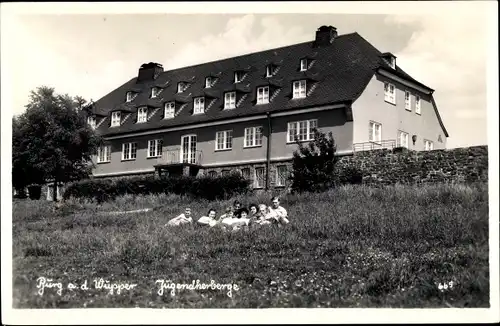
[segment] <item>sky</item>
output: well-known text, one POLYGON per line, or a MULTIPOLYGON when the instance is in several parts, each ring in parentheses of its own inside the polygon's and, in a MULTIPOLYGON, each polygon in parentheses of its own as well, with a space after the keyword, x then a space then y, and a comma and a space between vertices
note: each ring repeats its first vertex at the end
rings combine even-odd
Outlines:
POLYGON ((11 39, 16 49, 11 67, 12 105, 13 114, 23 113, 30 91, 42 85, 54 87, 57 93, 82 96, 88 100, 96 100, 136 76, 140 64, 153 61, 161 63, 166 70, 296 43, 313 40, 317 28, 322 25, 335 25, 339 34, 357 32, 381 51, 395 53, 399 66, 415 78, 435 90, 434 96, 444 123, 449 133, 447 148, 487 144, 487 122, 486 89, 487 45, 489 29, 487 11, 461 9, 447 10, 445 14, 439 12, 411 15, 400 15, 403 11, 387 14, 341 14, 333 13, 319 14, 243 13, 205 14, 173 14, 159 11, 155 14, 34 14, 17 15, 9 27, 16 33, 11 39))

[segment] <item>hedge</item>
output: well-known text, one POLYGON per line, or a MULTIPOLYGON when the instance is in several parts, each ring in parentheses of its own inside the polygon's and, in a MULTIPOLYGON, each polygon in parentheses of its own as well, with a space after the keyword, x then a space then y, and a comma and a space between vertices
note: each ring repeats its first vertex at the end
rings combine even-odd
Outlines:
POLYGON ((63 199, 76 198, 83 198, 93 200, 100 202, 111 200, 119 196, 130 194, 138 195, 159 194, 163 193, 170 194, 176 194, 184 196, 190 196, 194 198, 201 198, 210 200, 225 199, 238 194, 246 193, 249 189, 249 181, 236 174, 226 176, 222 176, 213 178, 208 176, 198 177, 179 176, 166 178, 159 178, 152 176, 115 179, 88 179, 70 184, 66 189, 63 195, 63 199))

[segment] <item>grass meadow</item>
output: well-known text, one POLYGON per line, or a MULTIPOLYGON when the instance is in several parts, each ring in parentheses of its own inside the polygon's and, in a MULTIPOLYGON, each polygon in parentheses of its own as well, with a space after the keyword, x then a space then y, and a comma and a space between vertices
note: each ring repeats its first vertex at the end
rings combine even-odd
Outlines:
POLYGON ((364 186, 346 186, 319 194, 285 195, 281 204, 289 211, 291 224, 281 227, 264 227, 235 232, 186 226, 169 228, 163 225, 189 205, 195 217, 203 216, 209 207, 216 208, 218 217, 236 198, 245 204, 271 201, 268 195, 240 196, 227 201, 207 202, 167 195, 134 197, 126 196, 100 206, 88 202, 66 201, 61 209, 54 210, 54 204, 45 201, 13 200, 13 308, 89 308, 112 307, 181 308, 392 307, 396 308, 475 307, 489 307, 488 224, 488 184, 460 185, 443 184, 376 188, 364 186), (169 287, 160 296, 158 280, 169 280, 174 283, 191 283, 197 280, 201 283, 233 284, 230 297, 227 288, 176 289, 173 297, 169 287), (102 278, 103 282, 136 284, 134 288, 124 289, 117 295, 117 289, 96 288, 94 281, 102 278), (43 276, 62 286, 60 295, 57 287, 45 288, 43 295, 38 294, 37 279, 43 276), (104 216, 105 211, 138 209, 157 206, 153 212, 104 216), (67 289, 69 283, 75 285, 75 289, 67 289), (88 289, 80 288, 87 281, 88 289), (445 290, 439 283, 448 285, 445 290))

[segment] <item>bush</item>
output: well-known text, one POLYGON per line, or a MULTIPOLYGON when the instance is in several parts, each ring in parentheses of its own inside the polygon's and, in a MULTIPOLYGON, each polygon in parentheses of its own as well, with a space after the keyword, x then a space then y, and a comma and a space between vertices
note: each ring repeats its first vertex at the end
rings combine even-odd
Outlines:
POLYGON ((29 198, 33 200, 39 200, 41 197, 41 186, 39 185, 32 185, 28 187, 29 194, 29 198))
POLYGON ((293 171, 290 179, 292 182, 291 186, 292 192, 321 192, 333 187, 335 183, 335 165, 338 160, 336 153, 336 146, 331 132, 329 132, 328 137, 323 133, 314 128, 314 140, 310 142, 306 146, 296 139, 296 143, 298 146, 298 150, 294 152, 292 162, 293 171))
POLYGON ((135 195, 164 194, 175 194, 183 196, 188 196, 199 199, 215 200, 228 198, 238 194, 242 194, 247 192, 249 188, 249 181, 236 174, 213 178, 206 176, 200 177, 184 176, 180 176, 165 178, 157 178, 153 176, 115 179, 89 179, 77 182, 68 186, 63 196, 65 200, 71 198, 84 198, 101 202, 114 199, 119 196, 130 194, 135 195))
POLYGON ((336 182, 338 185, 355 184, 362 184, 363 178, 363 172, 359 169, 355 167, 349 166, 344 168, 338 169, 338 170, 336 174, 336 182))

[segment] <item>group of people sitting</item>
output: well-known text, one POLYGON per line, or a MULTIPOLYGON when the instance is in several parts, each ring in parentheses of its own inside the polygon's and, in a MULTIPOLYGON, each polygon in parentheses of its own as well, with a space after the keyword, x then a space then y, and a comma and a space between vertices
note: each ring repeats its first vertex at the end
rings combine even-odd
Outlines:
MULTIPOLYGON (((235 230, 252 225, 267 225, 276 224, 280 225, 289 223, 288 216, 286 209, 280 206, 280 202, 278 197, 272 197, 272 205, 268 206, 264 204, 250 204, 248 208, 242 206, 239 201, 235 201, 232 206, 227 208, 224 214, 217 218, 217 213, 215 209, 209 209, 207 215, 203 216, 196 221, 196 224, 201 226, 229 228, 235 230)), ((188 206, 183 213, 169 221, 165 226, 177 226, 194 223, 191 214, 191 210, 188 206)))

